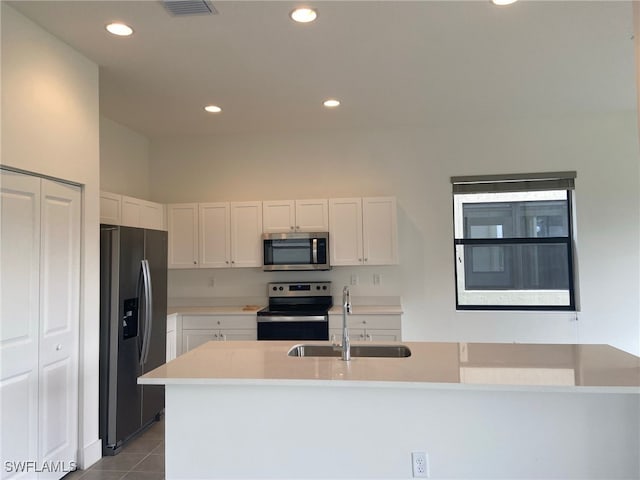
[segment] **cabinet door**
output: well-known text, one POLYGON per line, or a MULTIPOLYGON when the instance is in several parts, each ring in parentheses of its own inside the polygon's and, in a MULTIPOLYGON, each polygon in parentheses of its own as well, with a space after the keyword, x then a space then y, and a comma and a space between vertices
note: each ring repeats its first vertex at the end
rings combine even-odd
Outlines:
POLYGON ((107 192, 101 192, 100 197, 100 222, 104 224, 119 225, 121 224, 121 202, 122 200, 121 195, 114 194, 107 192))
POLYGON ((79 187, 42 179, 41 210, 42 244, 41 249, 41 262, 39 350, 39 441, 41 462, 68 462, 76 457, 77 447, 78 403, 78 360, 80 289, 80 228, 81 196, 79 187))
POLYGON ((267 201, 263 202, 263 232, 268 233, 277 233, 293 231, 295 228, 295 205, 294 201, 288 200, 283 200, 281 201, 267 201))
POLYGON ((401 340, 400 330, 372 329, 366 329, 365 333, 365 337, 367 341, 388 341, 392 342, 399 341, 401 340))
POLYGON ((397 214, 396 201, 394 197, 372 197, 370 198, 363 198, 362 203, 363 233, 363 258, 364 264, 371 265, 390 265, 398 263, 397 226, 397 214))
POLYGON ((161 230, 165 230, 165 216, 164 205, 147 201, 141 201, 141 223, 140 227, 150 229, 161 230))
POLYGON ((188 204, 171 204, 167 206, 168 234, 168 268, 197 268, 198 264, 198 205, 194 203, 188 204))
POLYGON ((182 352, 183 354, 209 341, 219 341, 219 330, 206 329, 208 330, 183 330, 182 337, 182 352))
POLYGON ((230 267, 231 252, 230 226, 230 207, 228 203, 204 203, 199 205, 199 226, 200 230, 199 249, 199 259, 201 268, 226 268, 230 267))
POLYGON ((328 202, 326 199, 316 199, 312 200, 296 200, 295 205, 295 211, 296 215, 295 224, 295 230, 302 232, 325 232, 329 231, 328 202))
POLYGON ((232 267, 258 267, 262 266, 262 202, 233 202, 230 204, 231 212, 231 251, 232 267))
POLYGON ((140 227, 142 223, 142 216, 143 206, 141 200, 123 195, 122 197, 121 212, 121 225, 132 227, 140 227))
POLYGON ((220 332, 220 340, 227 341, 243 341, 241 340, 253 341, 257 340, 257 330, 239 329, 221 329, 220 332))
POLYGON ((347 198, 343 199, 330 199, 329 204, 330 260, 332 265, 336 266, 343 265, 361 265, 363 257, 362 231, 362 203, 361 198, 347 198))
POLYGON ((0 319, 0 404, 2 460, 38 460, 38 352, 40 257, 40 178, 0 170, 1 213, 0 218, 0 251, 1 257, 0 280, 1 284, 0 319))

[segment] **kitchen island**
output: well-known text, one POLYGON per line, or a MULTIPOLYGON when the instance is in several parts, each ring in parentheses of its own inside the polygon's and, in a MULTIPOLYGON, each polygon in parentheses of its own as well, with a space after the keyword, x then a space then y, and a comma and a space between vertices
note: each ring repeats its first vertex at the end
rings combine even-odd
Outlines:
POLYGON ((411 451, 428 452, 431 478, 525 478, 640 479, 640 358, 604 345, 554 345, 423 343, 405 342, 412 352, 409 358, 354 358, 348 363, 332 357, 291 357, 286 354, 295 342, 208 342, 140 378, 138 383, 166 385, 166 479, 225 478, 411 478, 411 451))

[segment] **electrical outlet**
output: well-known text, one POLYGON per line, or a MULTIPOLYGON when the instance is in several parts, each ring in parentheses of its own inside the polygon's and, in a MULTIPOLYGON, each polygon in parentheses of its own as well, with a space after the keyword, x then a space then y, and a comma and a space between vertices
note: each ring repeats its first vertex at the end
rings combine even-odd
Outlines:
POLYGON ((381 275, 376 273, 377 274, 373 274, 373 284, 377 286, 379 286, 381 283, 381 275))
POLYGON ((414 478, 429 478, 429 470, 428 457, 426 452, 420 451, 416 451, 411 453, 412 463, 412 470, 414 478))
POLYGON ((350 280, 350 284, 353 286, 358 285, 359 281, 359 279, 358 275, 354 274, 352 274, 350 280))
POLYGON ((208 286, 211 287, 215 287, 215 277, 210 277, 209 279, 208 286))

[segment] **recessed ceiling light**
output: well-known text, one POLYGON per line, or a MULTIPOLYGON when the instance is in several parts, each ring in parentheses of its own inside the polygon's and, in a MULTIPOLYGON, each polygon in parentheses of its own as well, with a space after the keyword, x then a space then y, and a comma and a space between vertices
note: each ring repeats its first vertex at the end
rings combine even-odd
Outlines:
POLYGON ((334 108, 340 105, 340 101, 336 99, 327 99, 329 100, 325 100, 323 103, 324 106, 330 108, 334 108))
POLYGON ((518 0, 491 0, 491 2, 495 5, 499 6, 503 6, 510 5, 516 2, 518 0))
POLYGON ((121 23, 112 23, 105 26, 107 31, 114 35, 121 36, 129 36, 133 34, 133 29, 129 26, 125 24, 121 23))
POLYGON ((290 17, 295 21, 301 23, 308 23, 313 21, 317 18, 317 14, 316 10, 309 8, 303 7, 305 8, 298 8, 294 10, 290 13, 290 17))
POLYGON ((219 113, 223 110, 218 106, 214 105, 209 105, 204 107, 204 110, 210 113, 219 113))

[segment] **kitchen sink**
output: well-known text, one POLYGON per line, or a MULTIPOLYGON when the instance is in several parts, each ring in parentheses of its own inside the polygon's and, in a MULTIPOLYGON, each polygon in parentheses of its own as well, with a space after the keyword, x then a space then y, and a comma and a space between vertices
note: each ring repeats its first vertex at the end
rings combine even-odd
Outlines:
MULTIPOLYGON (((350 351, 352 357, 389 358, 405 358, 411 356, 411 350, 406 345, 351 345, 350 351)), ((330 345, 299 344, 292 347, 288 352, 288 356, 295 357, 341 357, 341 348, 330 345)))

